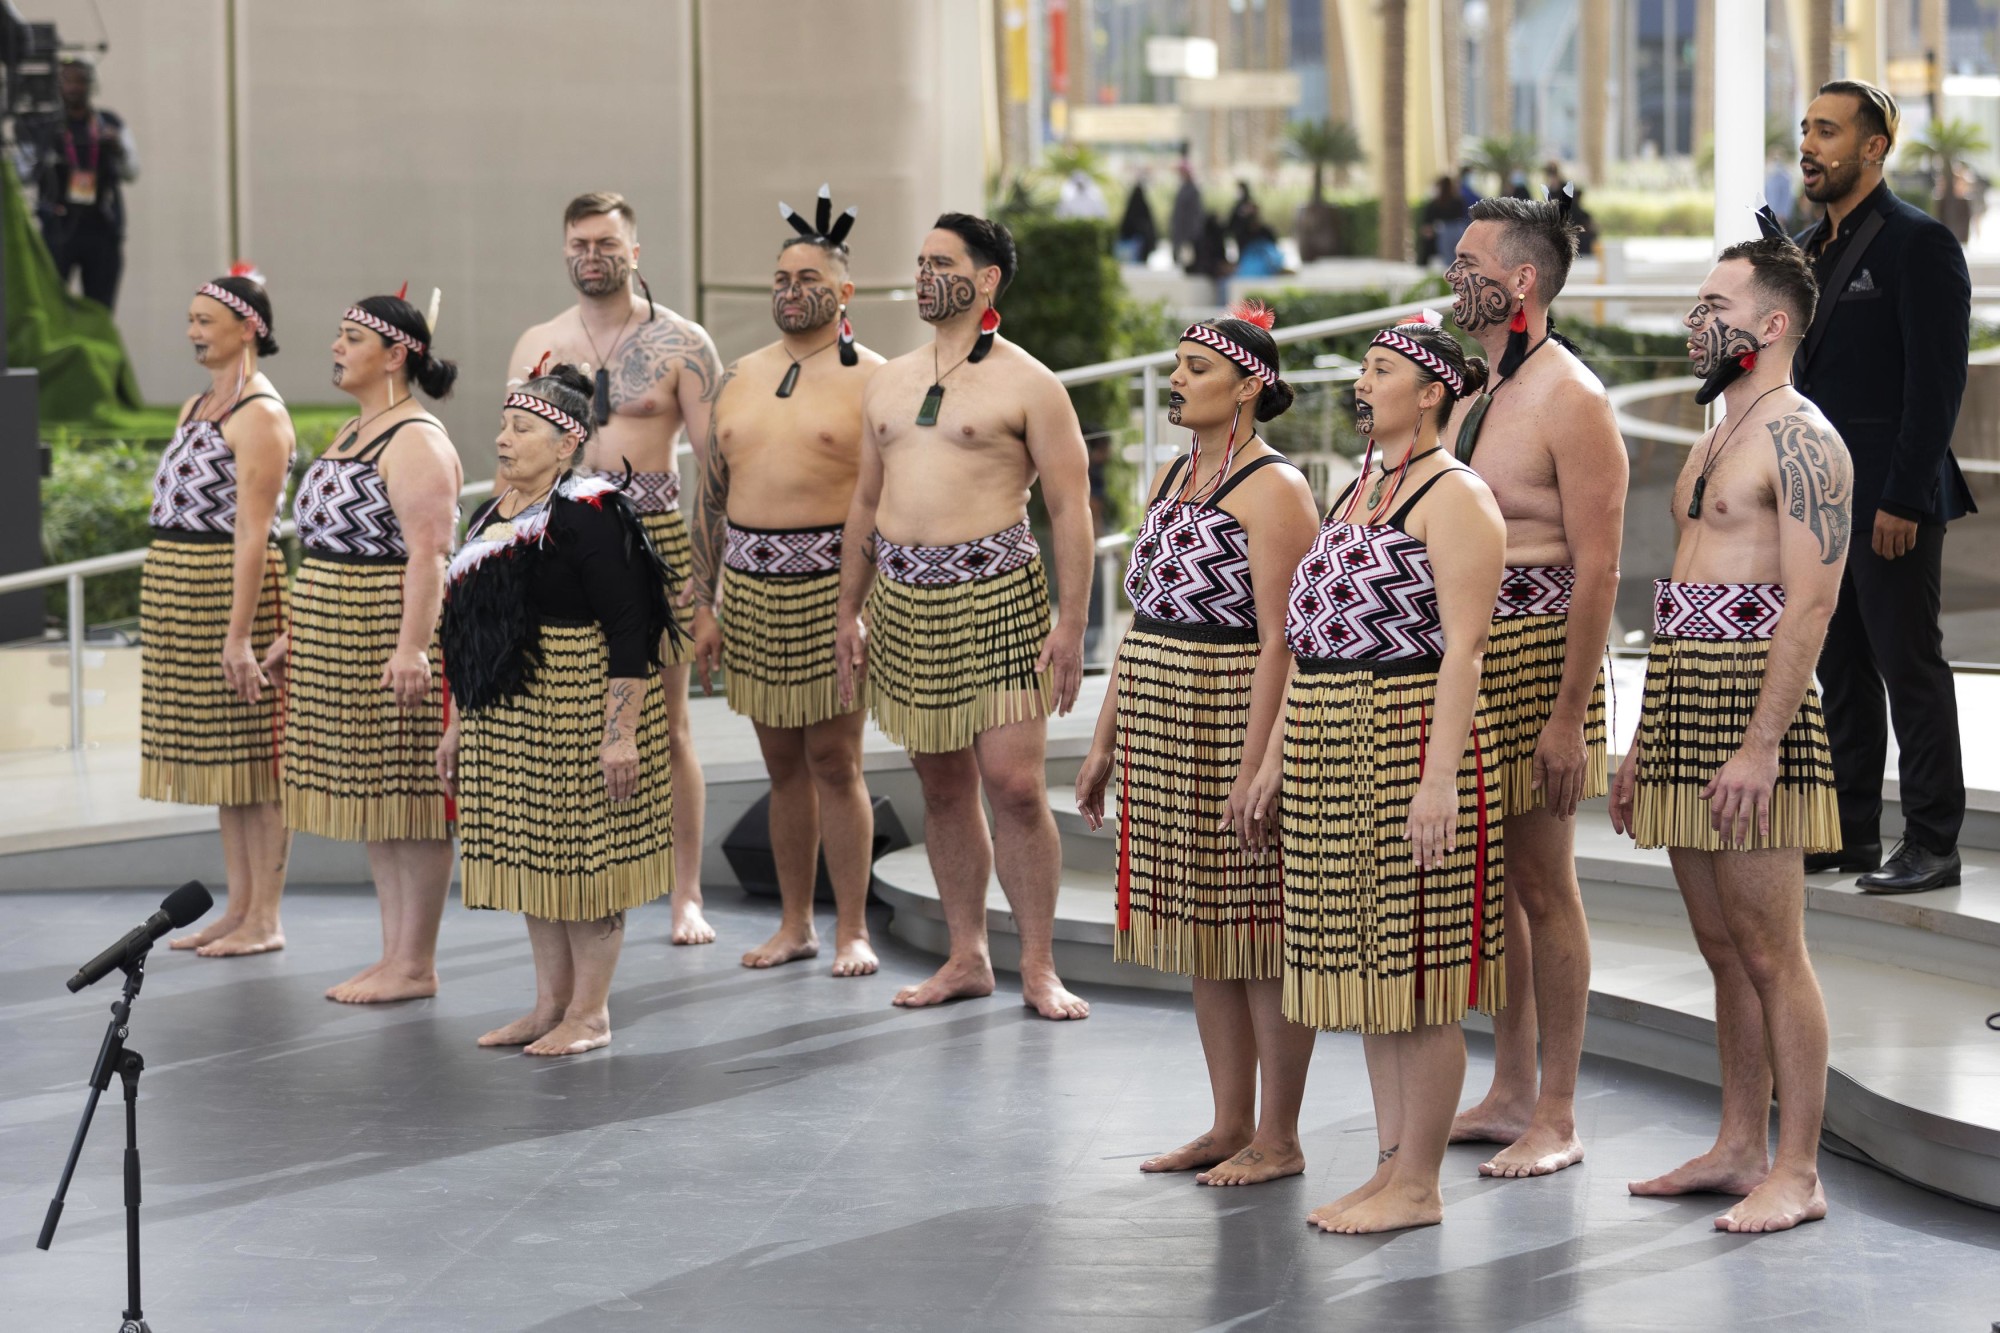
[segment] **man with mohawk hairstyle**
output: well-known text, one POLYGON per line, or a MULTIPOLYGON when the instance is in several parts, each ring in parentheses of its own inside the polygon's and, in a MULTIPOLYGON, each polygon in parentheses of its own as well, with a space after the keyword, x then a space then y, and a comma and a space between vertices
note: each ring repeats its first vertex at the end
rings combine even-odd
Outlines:
POLYGON ((1495 1075, 1486 1098, 1456 1118, 1451 1138, 1504 1145, 1480 1168, 1482 1175, 1510 1178, 1551 1174, 1583 1159, 1573 1111, 1590 977, 1589 938, 1574 863, 1576 805, 1606 792, 1605 678, 1601 669, 1618 583, 1628 459, 1602 384, 1554 331, 1548 308, 1566 281, 1581 232, 1570 220, 1568 197, 1541 201, 1493 197, 1476 204, 1446 275, 1454 290, 1453 317, 1496 364, 1496 381, 1483 395, 1458 401, 1443 437, 1489 486, 1507 524, 1506 568, 1483 670, 1482 690, 1498 721, 1493 743, 1504 804, 1508 879, 1506 910, 1508 1007, 1495 1017, 1495 1075))
MULTIPOLYGON (((579 472, 622 478, 628 466, 633 474, 627 492, 670 571, 681 585, 690 580, 690 533, 681 512, 676 443, 684 426, 699 463, 709 435, 709 411, 720 386, 722 368, 713 344, 703 327, 654 301, 638 266, 640 253, 634 206, 620 194, 600 191, 582 194, 569 203, 564 214, 564 259, 578 299, 575 305, 523 334, 509 362, 509 382, 522 380, 543 352, 582 368, 593 380, 593 434, 579 461, 579 472)), ((674 806, 675 883, 671 897, 673 944, 713 943, 716 934, 703 917, 700 878, 706 788, 688 724, 689 669, 685 636, 664 645, 661 681, 669 718, 674 806)), ((691 631, 691 612, 683 600, 677 613, 684 631, 691 631)), ((684 598, 684 586, 670 590, 684 598)))
POLYGON ((992 993, 995 983, 986 932, 986 895, 994 869, 1016 917, 1024 1001, 1046 1019, 1083 1019, 1090 1008, 1061 984, 1053 961, 1053 919, 1060 874, 1060 850, 1044 777, 1047 716, 1073 707, 1080 686, 1092 556, 1086 447, 1066 390, 1045 366, 999 335, 997 303, 1016 267, 1014 240, 1003 225, 968 214, 946 213, 925 237, 917 261, 918 312, 936 330, 933 342, 882 366, 864 391, 861 471, 844 534, 836 661, 843 702, 865 698, 882 731, 909 749, 925 795, 927 847, 950 937, 951 955, 932 978, 898 992, 894 1003, 912 1008, 992 993), (1039 477, 1053 537, 1061 617, 1051 628, 1046 576, 1026 515, 1029 489, 1039 477), (981 803, 982 788, 995 813, 990 835, 981 803))
POLYGON ((835 616, 840 582, 842 531, 860 467, 862 394, 881 357, 855 343, 845 310, 853 295, 846 241, 856 210, 833 219, 830 189, 822 185, 814 223, 781 203, 780 212, 796 233, 780 244, 772 277, 772 316, 782 336, 725 369, 710 417, 693 533, 695 665, 706 691, 717 664, 725 665, 729 707, 752 720, 771 781, 769 829, 784 910, 773 937, 741 957, 746 967, 766 968, 816 956, 820 945, 813 918, 818 859, 823 846, 837 905, 835 976, 863 976, 878 970, 865 923, 873 831, 871 806, 861 771, 863 710, 839 698, 834 661, 835 616))

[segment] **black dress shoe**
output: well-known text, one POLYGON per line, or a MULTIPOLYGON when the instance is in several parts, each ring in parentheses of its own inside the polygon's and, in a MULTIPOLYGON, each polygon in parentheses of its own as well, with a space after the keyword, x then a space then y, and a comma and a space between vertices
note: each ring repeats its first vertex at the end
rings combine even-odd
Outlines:
POLYGON ((1898 843, 1894 852, 1881 869, 1862 875, 1856 882, 1864 892, 1872 894, 1908 894, 1959 885, 1961 881, 1961 861, 1956 849, 1940 854, 1902 840, 1898 843))
POLYGON ((1882 848, 1879 841, 1866 843, 1850 844, 1836 851, 1808 853, 1804 858, 1805 872, 1809 874, 1836 872, 1860 874, 1875 871, 1882 863, 1882 848))

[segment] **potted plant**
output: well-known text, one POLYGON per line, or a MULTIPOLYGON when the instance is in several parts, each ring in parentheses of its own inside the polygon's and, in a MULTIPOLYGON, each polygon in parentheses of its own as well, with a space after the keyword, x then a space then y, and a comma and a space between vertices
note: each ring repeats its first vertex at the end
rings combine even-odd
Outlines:
POLYGON ((1337 186, 1345 187, 1348 170, 1366 159, 1359 133, 1347 122, 1328 119, 1317 121, 1295 121, 1288 126, 1283 140, 1286 157, 1312 165, 1311 198, 1295 214, 1294 233, 1302 263, 1340 253, 1340 224, 1338 211, 1325 199, 1325 172, 1331 167, 1337 186))

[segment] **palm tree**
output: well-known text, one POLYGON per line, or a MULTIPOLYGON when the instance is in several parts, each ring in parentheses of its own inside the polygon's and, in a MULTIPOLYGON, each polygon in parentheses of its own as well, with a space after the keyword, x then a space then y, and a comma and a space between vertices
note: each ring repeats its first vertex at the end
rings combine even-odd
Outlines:
POLYGON ((1496 178, 1495 193, 1504 195, 1512 184, 1517 173, 1525 177, 1534 167, 1539 151, 1539 143, 1533 135, 1526 133, 1489 136, 1478 141, 1470 158, 1471 166, 1496 178))
POLYGON ((1957 170, 1972 156, 1986 151, 1989 145, 1978 125, 1970 121, 1940 118, 1929 123, 1919 138, 1911 145, 1918 162, 1934 172, 1936 212, 1962 243, 1969 239, 1971 200, 1960 195, 1955 187, 1957 170))
POLYGON ((1294 230, 1302 262, 1340 253, 1339 212, 1326 201, 1324 193, 1324 172, 1331 167, 1337 187, 1344 187, 1351 167, 1365 160, 1365 152, 1358 132, 1349 123, 1330 119, 1315 121, 1294 121, 1288 126, 1282 143, 1286 157, 1312 164, 1311 198, 1296 211, 1294 230))

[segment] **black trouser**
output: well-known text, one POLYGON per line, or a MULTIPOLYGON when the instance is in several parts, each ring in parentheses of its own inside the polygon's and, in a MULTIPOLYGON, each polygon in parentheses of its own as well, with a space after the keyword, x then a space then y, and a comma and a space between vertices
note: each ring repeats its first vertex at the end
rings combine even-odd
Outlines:
POLYGON ((1941 588, 1942 524, 1921 524, 1913 549, 1895 560, 1885 560, 1873 551, 1868 528, 1858 521, 1817 671, 1834 764, 1843 840, 1847 846, 1878 841, 1889 721, 1893 723, 1899 747, 1900 797, 1908 840, 1940 854, 1955 849, 1966 805, 1954 679, 1942 651, 1941 588))
POLYGON ((82 296, 114 309, 123 268, 123 238, 98 209, 75 209, 65 214, 44 214, 41 220, 44 239, 51 254, 60 281, 67 287, 72 274, 80 271, 82 296))

